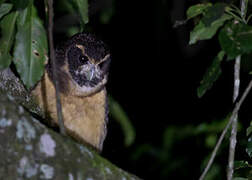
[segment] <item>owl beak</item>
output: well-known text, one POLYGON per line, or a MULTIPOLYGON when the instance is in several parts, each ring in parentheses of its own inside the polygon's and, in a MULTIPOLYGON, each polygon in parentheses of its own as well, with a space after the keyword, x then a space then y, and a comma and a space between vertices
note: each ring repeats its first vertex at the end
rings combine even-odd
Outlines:
POLYGON ((90 70, 86 73, 86 76, 89 81, 91 81, 94 76, 95 72, 95 66, 91 66, 90 70))

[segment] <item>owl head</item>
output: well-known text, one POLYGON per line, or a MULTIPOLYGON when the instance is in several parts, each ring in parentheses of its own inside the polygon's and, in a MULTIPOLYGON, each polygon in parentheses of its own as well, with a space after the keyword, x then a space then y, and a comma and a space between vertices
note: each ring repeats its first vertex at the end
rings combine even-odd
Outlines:
MULTIPOLYGON (((82 96, 88 96, 93 94, 97 92, 102 89, 107 82, 108 76, 108 71, 111 59, 110 54, 108 48, 101 40, 97 39, 94 35, 87 33, 79 33, 70 38, 66 43, 56 48, 56 57, 57 73, 60 84, 60 91, 64 93, 69 93, 73 95, 82 96)), ((47 68, 51 71, 53 69, 47 68)), ((50 71, 51 76, 53 74, 50 71)))

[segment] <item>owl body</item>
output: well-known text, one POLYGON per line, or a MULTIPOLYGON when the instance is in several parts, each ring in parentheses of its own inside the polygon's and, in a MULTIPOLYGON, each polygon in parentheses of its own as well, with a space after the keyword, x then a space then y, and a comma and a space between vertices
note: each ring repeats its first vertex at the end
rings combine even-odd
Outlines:
MULTIPOLYGON (((85 33, 81 33, 74 36, 64 44, 56 49, 56 71, 58 78, 64 123, 67 133, 81 141, 90 145, 101 152, 103 143, 106 136, 107 128, 106 129, 108 109, 107 108, 107 98, 105 86, 108 76, 108 71, 110 60, 110 55, 105 44, 101 41, 97 40, 94 36, 85 33)), ((39 106, 44 110, 51 120, 51 124, 58 124, 55 91, 55 87, 52 80, 53 78, 52 67, 48 63, 47 70, 42 79, 32 92, 38 101, 39 106)))

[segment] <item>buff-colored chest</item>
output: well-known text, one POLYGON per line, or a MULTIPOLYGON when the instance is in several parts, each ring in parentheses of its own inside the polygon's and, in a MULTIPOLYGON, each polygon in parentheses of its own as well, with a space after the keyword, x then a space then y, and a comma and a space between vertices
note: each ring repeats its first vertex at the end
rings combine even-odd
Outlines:
MULTIPOLYGON (((64 120, 64 125, 67 131, 67 133, 81 141, 89 144, 99 150, 103 149, 102 148, 103 142, 106 135, 106 108, 107 104, 106 99, 106 90, 104 89, 91 96, 85 97, 74 96, 72 95, 61 94, 62 111, 64 120)), ((44 110, 51 120, 53 124, 57 124, 57 113, 55 95, 55 91, 54 87, 46 72, 44 77, 40 83, 36 87, 32 92, 36 98, 38 102, 40 107, 44 110)))

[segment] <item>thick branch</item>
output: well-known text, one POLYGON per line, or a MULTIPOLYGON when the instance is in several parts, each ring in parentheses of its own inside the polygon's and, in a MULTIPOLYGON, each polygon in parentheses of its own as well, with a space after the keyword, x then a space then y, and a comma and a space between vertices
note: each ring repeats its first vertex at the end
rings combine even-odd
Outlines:
POLYGON ((22 106, 15 103, 12 97, 8 96, 0 90, 0 160, 0 179, 52 179, 56 180, 73 179, 107 179, 112 180, 125 179, 140 180, 135 176, 130 174, 120 169, 101 157, 95 152, 75 142, 70 138, 61 135, 47 128, 36 119, 30 116, 22 106))
POLYGON ((4 92, 8 93, 8 96, 13 99, 18 103, 23 105, 27 110, 28 108, 30 112, 34 113, 43 118, 45 117, 45 115, 41 108, 36 103, 34 99, 25 88, 21 81, 19 80, 9 68, 7 68, 3 70, 0 70, 0 92, 4 92))

